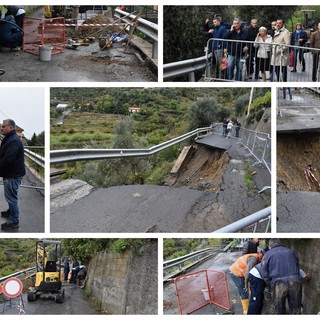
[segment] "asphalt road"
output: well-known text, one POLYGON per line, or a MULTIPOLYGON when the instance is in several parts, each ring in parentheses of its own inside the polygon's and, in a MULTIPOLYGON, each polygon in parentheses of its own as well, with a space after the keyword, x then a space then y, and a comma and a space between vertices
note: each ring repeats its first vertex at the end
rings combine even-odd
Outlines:
POLYGON ((320 232, 319 211, 320 193, 312 192, 278 192, 277 201, 277 216, 278 220, 277 225, 277 231, 280 232, 320 232))
MULTIPOLYGON (((20 219, 19 228, 7 231, 0 230, 0 233, 23 233, 44 232, 44 191, 28 188, 21 187, 19 190, 19 199, 20 219)), ((1 180, 0 189, 0 197, 1 211, 7 210, 8 207, 4 197, 3 184, 1 180)), ((34 185, 34 177, 27 170, 27 174, 22 181, 22 185, 28 185, 26 186, 34 185)), ((0 223, 6 222, 5 218, 0 217, 0 223)))
MULTIPOLYGON (((80 315, 99 314, 89 303, 87 299, 83 290, 76 285, 64 284, 63 288, 65 291, 65 300, 63 304, 59 304, 54 301, 54 297, 40 298, 35 301, 31 302, 27 302, 27 294, 23 294, 24 308, 26 315, 40 315, 38 314, 46 315, 50 314, 69 315, 80 315)), ((18 310, 16 309, 5 308, 5 314, 17 314, 18 310)), ((0 309, 3 310, 3 303, 0 303, 0 309)))
MULTIPOLYGON (((191 273, 196 272, 202 270, 213 270, 222 271, 226 273, 227 279, 229 296, 230 306, 231 307, 230 311, 234 314, 243 314, 243 311, 238 292, 238 290, 230 276, 229 268, 234 262, 237 258, 241 256, 241 252, 221 252, 214 257, 206 261, 192 270, 186 273, 191 273)), ((169 284, 164 285, 163 294, 163 307, 165 315, 172 314, 180 314, 178 306, 174 283, 170 282, 169 284)), ((223 313, 227 311, 212 304, 210 304, 192 313, 195 315, 213 315, 223 313)), ((267 291, 265 294, 265 304, 263 314, 270 314, 271 303, 270 298, 271 298, 267 291)), ((186 289, 192 292, 192 288, 188 288, 188 285, 186 289)), ((190 286, 192 285, 190 282, 190 286)))
POLYGON ((292 100, 289 99, 288 92, 285 99, 283 99, 283 94, 279 88, 278 91, 278 111, 281 115, 278 114, 277 119, 277 133, 306 132, 320 132, 320 100, 319 96, 312 93, 303 88, 299 92, 292 88, 291 87, 292 96, 292 100))
POLYGON ((16 52, 0 51, 0 68, 5 70, 5 74, 0 77, 0 82, 93 82, 146 82, 157 81, 157 79, 146 65, 142 64, 135 55, 135 50, 133 49, 125 53, 123 47, 106 49, 105 51, 101 51, 97 41, 87 46, 78 47, 77 50, 70 50, 66 49, 63 53, 52 55, 51 61, 46 62, 40 61, 38 56, 22 51, 16 52))
POLYGON ((51 232, 145 232, 150 231, 155 232, 174 232, 183 224, 187 213, 197 201, 205 192, 161 186, 145 185, 133 185, 131 186, 121 186, 95 190, 85 197, 73 203, 58 209, 51 214, 51 232))

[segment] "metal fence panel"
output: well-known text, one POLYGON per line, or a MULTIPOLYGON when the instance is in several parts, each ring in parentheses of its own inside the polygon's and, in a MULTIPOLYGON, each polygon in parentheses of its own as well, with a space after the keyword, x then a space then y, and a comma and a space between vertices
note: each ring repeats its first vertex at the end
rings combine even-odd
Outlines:
POLYGON ((174 282, 178 301, 179 309, 181 314, 190 314, 202 308, 211 303, 230 311, 230 305, 227 282, 225 273, 221 271, 209 270, 203 270, 197 272, 175 278, 174 282))

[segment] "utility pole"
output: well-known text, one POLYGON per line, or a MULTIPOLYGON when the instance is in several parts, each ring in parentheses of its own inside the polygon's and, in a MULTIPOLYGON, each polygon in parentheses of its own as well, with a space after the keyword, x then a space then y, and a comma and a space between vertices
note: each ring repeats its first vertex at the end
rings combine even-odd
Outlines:
POLYGON ((252 87, 250 92, 249 105, 248 106, 247 119, 250 113, 250 108, 251 106, 253 93, 254 87, 252 87))

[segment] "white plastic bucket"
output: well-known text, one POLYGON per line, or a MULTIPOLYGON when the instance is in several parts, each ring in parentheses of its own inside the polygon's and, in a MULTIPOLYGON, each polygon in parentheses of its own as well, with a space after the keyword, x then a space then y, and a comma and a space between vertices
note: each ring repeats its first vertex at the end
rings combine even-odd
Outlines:
POLYGON ((51 61, 52 49, 54 49, 50 46, 46 45, 39 45, 39 60, 42 61, 51 61))
MULTIPOLYGON (((203 295, 205 300, 208 301, 210 300, 209 294, 209 290, 207 289, 202 289, 201 291, 203 295)), ((213 297, 213 288, 214 287, 210 286, 210 296, 213 297)))

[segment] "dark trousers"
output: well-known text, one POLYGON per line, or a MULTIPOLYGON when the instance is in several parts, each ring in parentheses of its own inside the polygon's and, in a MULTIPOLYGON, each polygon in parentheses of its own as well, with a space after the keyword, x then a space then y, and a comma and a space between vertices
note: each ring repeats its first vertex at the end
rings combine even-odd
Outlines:
POLYGON ((250 292, 251 290, 249 305, 248 314, 261 314, 263 306, 264 298, 264 290, 266 285, 264 280, 261 279, 256 277, 251 274, 249 274, 250 292))
POLYGON ((292 280, 283 281, 285 280, 279 280, 272 284, 272 296, 275 314, 286 314, 286 302, 288 300, 289 314, 301 314, 301 309, 302 287, 299 280, 294 281, 292 280))
MULTIPOLYGON (((282 74, 282 80, 283 82, 287 82, 287 66, 282 66, 280 69, 280 66, 274 66, 275 72, 277 77, 277 81, 280 82, 280 70, 282 74)), ((275 81, 275 79, 272 80, 275 81)))
POLYGON ((313 62, 312 77, 312 81, 316 82, 317 80, 317 76, 319 61, 319 54, 315 52, 314 54, 313 52, 313 62))

